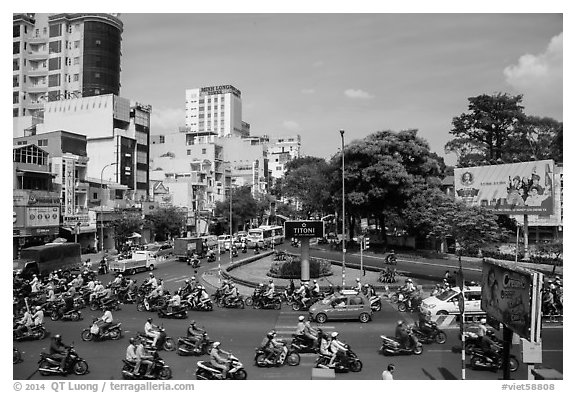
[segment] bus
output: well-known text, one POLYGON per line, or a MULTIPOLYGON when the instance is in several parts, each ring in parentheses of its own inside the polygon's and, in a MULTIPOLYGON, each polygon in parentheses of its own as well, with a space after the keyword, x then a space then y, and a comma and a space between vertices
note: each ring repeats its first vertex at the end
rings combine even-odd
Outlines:
POLYGON ((253 249, 257 243, 259 247, 268 247, 273 245, 280 244, 284 242, 284 228, 281 226, 260 226, 259 228, 249 229, 247 237, 247 246, 253 249))

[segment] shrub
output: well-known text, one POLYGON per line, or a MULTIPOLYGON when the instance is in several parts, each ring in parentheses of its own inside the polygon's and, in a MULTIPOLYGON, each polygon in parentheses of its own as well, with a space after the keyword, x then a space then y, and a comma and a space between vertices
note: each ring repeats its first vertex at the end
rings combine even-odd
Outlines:
MULTIPOLYGON (((292 255, 287 255, 285 261, 276 261, 272 263, 268 275, 277 278, 286 278, 299 279, 301 276, 301 264, 300 257, 292 255)), ((311 257, 309 261, 309 268, 310 278, 317 278, 330 275, 332 274, 331 269, 331 263, 325 260, 311 257)))

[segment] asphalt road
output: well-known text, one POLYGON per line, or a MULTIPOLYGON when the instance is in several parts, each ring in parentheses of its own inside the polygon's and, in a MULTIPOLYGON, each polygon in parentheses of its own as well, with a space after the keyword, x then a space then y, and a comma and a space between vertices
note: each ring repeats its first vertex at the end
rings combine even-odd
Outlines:
MULTIPOLYGON (((311 378, 315 355, 303 354, 300 366, 263 369, 254 366, 254 350, 268 331, 274 328, 282 338, 290 338, 295 328, 299 314, 284 306, 281 311, 245 309, 216 309, 211 312, 189 312, 187 320, 159 319, 155 314, 137 311, 135 305, 124 305, 120 311, 114 312, 115 321, 122 322, 124 337, 118 341, 84 342, 80 339, 80 331, 89 325, 93 317, 101 316, 101 312, 93 313, 87 308, 82 310, 84 319, 78 322, 52 322, 47 318, 47 330, 53 334, 60 333, 66 344, 74 343, 76 350, 89 363, 90 373, 84 377, 68 376, 67 379, 121 379, 122 362, 129 337, 142 330, 147 316, 153 316, 156 323, 162 323, 168 335, 175 338, 184 334, 190 320, 195 319, 198 324, 206 328, 211 339, 221 341, 224 349, 232 352, 244 363, 249 379, 265 380, 270 379, 306 380, 311 378)), ((447 330, 448 342, 443 345, 434 344, 425 346, 425 351, 421 356, 385 357, 378 352, 381 343, 380 334, 393 335, 397 319, 414 319, 415 315, 401 314, 392 305, 385 303, 381 312, 375 313, 373 320, 365 325, 358 322, 327 322, 323 329, 329 332, 337 330, 342 338, 358 354, 364 365, 363 370, 358 373, 337 374, 335 379, 348 380, 377 380, 388 363, 396 363, 395 379, 404 380, 461 379, 460 353, 452 353, 451 348, 457 344, 458 330, 447 330)), ((13 367, 13 379, 44 379, 36 371, 39 352, 48 350, 49 338, 39 341, 14 343, 22 351, 24 361, 13 367)), ((184 263, 168 260, 155 271, 156 277, 164 278, 167 289, 174 290, 193 274, 200 276, 204 271, 217 268, 217 263, 205 264, 195 271, 184 263)), ((545 366, 563 371, 562 354, 563 343, 561 327, 543 330, 543 360, 545 366)), ((180 357, 174 352, 160 352, 171 368, 175 380, 193 379, 197 361, 208 357, 180 357)), ((465 378, 473 380, 495 380, 502 377, 501 373, 486 371, 474 371, 467 369, 465 378)), ((520 369, 511 376, 515 379, 527 379, 526 365, 521 365, 520 369)), ((139 283, 146 279, 147 273, 136 274, 139 283)), ((518 346, 514 346, 513 352, 521 359, 518 346)), ((223 256, 222 263, 227 262, 227 256, 223 256)))

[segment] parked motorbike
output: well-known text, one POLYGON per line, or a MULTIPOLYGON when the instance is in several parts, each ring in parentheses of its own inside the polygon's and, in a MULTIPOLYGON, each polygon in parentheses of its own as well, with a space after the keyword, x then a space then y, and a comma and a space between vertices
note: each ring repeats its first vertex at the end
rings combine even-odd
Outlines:
POLYGON ((121 323, 117 323, 110 326, 103 331, 97 324, 98 319, 95 319, 93 323, 90 328, 85 328, 81 333, 81 339, 84 341, 91 341, 102 340, 106 339, 117 340, 121 338, 122 334, 121 323))
MULTIPOLYGON (((503 368, 504 363, 502 354, 497 352, 497 359, 494 359, 490 356, 480 349, 474 349, 472 352, 472 356, 470 362, 471 368, 478 370, 489 370, 496 371, 503 368)), ((514 355, 510 354, 509 362, 510 364, 510 371, 513 372, 517 371, 519 366, 519 362, 514 355)))
POLYGON ((39 325, 33 325, 30 327, 30 331, 24 330, 26 331, 21 331, 13 330, 13 339, 16 341, 43 340, 47 336, 47 332, 43 324, 39 325))
POLYGON ((167 307, 158 310, 158 317, 163 318, 168 318, 183 319, 187 318, 187 313, 186 306, 181 305, 181 306, 176 307, 172 307, 169 311, 167 307))
POLYGON ((292 335, 293 338, 290 346, 295 352, 300 353, 318 353, 318 348, 316 340, 308 340, 305 336, 293 334, 292 335))
POLYGON ((79 375, 85 375, 88 371, 88 363, 78 356, 72 345, 68 349, 68 354, 62 372, 59 368, 61 363, 60 359, 53 358, 50 354, 43 352, 40 355, 40 359, 38 362, 38 371, 42 376, 57 375, 66 375, 72 373, 79 375))
POLYGON ((432 331, 425 333, 415 324, 412 328, 412 332, 421 343, 427 344, 434 343, 443 344, 447 341, 447 336, 445 332, 438 328, 437 324, 434 322, 428 322, 432 331))
POLYGON ((244 368, 242 363, 233 355, 229 355, 228 360, 229 370, 227 375, 223 376, 220 369, 216 368, 208 361, 201 361, 197 362, 196 379, 199 380, 216 380, 220 379, 243 380, 247 379, 247 374, 244 368))
POLYGON ((148 337, 144 332, 138 332, 137 334, 140 339, 144 344, 144 346, 157 350, 162 349, 166 351, 172 351, 176 350, 176 344, 173 338, 166 335, 164 328, 160 328, 159 333, 160 331, 160 336, 157 341, 155 349, 152 346, 153 338, 148 337))
POLYGON ((61 308, 56 308, 58 309, 53 310, 50 315, 50 319, 53 321, 61 320, 64 321, 78 321, 82 319, 82 314, 79 310, 75 309, 69 310, 63 313, 61 308))
POLYGON ((295 351, 291 347, 289 350, 285 343, 281 343, 283 344, 282 351, 272 362, 266 362, 266 354, 263 347, 256 348, 255 358, 254 358, 256 366, 261 367, 273 367, 281 366, 287 364, 291 366, 297 366, 300 362, 300 355, 295 351))
POLYGON ((389 337, 381 335, 383 341, 380 350, 383 355, 412 355, 410 354, 421 355, 423 352, 423 346, 414 335, 410 335, 410 346, 404 347, 394 338, 389 337))
POLYGON ((172 378, 172 372, 170 368, 155 350, 153 353, 152 366, 150 375, 146 376, 145 373, 148 366, 141 364, 137 373, 134 369, 136 363, 125 359, 123 361, 122 375, 124 379, 133 379, 135 380, 152 379, 166 380, 172 378))
POLYGON ((178 338, 178 345, 177 354, 181 356, 188 356, 192 355, 196 356, 205 355, 209 354, 210 349, 212 344, 213 344, 213 340, 210 340, 207 333, 203 333, 201 338, 199 338, 200 342, 197 347, 190 337, 182 337, 178 338))
POLYGON ((219 299, 217 303, 219 307, 230 308, 245 308, 244 298, 240 295, 234 299, 230 300, 226 300, 223 298, 219 299))
POLYGON ((350 371, 355 372, 361 372, 363 365, 361 361, 356 354, 352 351, 348 345, 347 346, 346 352, 343 360, 336 360, 336 361, 333 367, 329 367, 331 356, 320 354, 315 363, 315 368, 334 368, 335 372, 341 373, 350 371))

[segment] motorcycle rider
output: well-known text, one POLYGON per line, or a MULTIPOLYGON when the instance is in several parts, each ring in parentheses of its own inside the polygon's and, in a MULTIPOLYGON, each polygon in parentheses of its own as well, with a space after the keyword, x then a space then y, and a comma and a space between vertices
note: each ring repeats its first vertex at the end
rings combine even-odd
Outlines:
POLYGON ((217 341, 213 343, 212 348, 210 352, 210 361, 213 366, 221 371, 221 379, 226 379, 229 370, 228 363, 228 358, 225 358, 221 355, 226 355, 230 356, 230 353, 227 352, 220 349, 220 342, 217 341))
POLYGON ((311 327, 310 323, 311 317, 310 317, 304 321, 304 335, 305 337, 308 341, 307 345, 311 346, 315 346, 314 345, 318 338, 318 334, 315 330, 315 329, 311 327))
POLYGON ((22 334, 25 330, 26 331, 30 332, 30 328, 33 324, 32 315, 29 311, 25 306, 22 310, 23 314, 22 318, 18 321, 18 325, 15 330, 18 334, 22 334))
POLYGON ((334 367, 335 363, 337 359, 341 364, 343 359, 344 360, 346 356, 345 354, 347 349, 344 343, 338 340, 339 332, 332 332, 331 334, 330 349, 332 356, 330 361, 327 367, 334 367))
POLYGON ((301 315, 301 316, 298 317, 298 323, 296 328, 295 335, 303 340, 303 342, 307 343, 307 338, 306 340, 305 332, 306 328, 304 323, 305 317, 301 315))
POLYGON ((362 292, 362 286, 360 278, 356 278, 356 283, 353 289, 360 293, 362 292))
POLYGON ((311 293, 312 297, 316 297, 316 298, 320 297, 320 287, 317 281, 318 280, 313 280, 313 285, 311 291, 311 293))
POLYGON ((408 278, 405 282, 404 291, 406 294, 406 299, 408 303, 408 308, 411 309, 412 307, 412 301, 415 297, 416 293, 416 289, 412 281, 412 279, 408 278))
POLYGON ((193 287, 192 286, 190 282, 190 280, 186 279, 184 285, 181 290, 181 297, 183 298, 187 298, 192 292, 193 287))
POLYGON ((163 293, 163 288, 162 279, 159 279, 157 284, 148 295, 146 299, 150 305, 152 305, 156 299, 162 295, 163 293))
POLYGON ((160 333, 158 326, 153 324, 153 320, 150 316, 144 326, 144 331, 147 337, 153 338, 151 345, 155 348, 158 340, 161 334, 160 333))
POLYGON ((100 281, 97 280, 93 282, 95 284, 91 294, 89 298, 90 302, 96 301, 101 298, 105 295, 105 289, 103 285, 102 285, 100 281))
POLYGON ((224 304, 231 304, 236 301, 236 300, 238 296, 238 290, 235 285, 234 283, 230 283, 228 291, 224 293, 225 297, 224 298, 224 304))
POLYGON ((43 324, 44 316, 44 312, 41 306, 36 306, 35 310, 36 310, 34 314, 33 313, 32 318, 34 326, 39 326, 43 324))
POLYGON ((50 357, 56 360, 60 360, 60 365, 58 369, 59 373, 64 371, 65 363, 67 359, 69 352, 69 347, 65 346, 62 342, 61 336, 59 333, 52 337, 50 348, 50 357))
POLYGON ((40 289, 40 281, 36 274, 33 274, 33 278, 30 283, 31 288, 31 292, 34 294, 38 292, 40 289))
POLYGON ((331 357, 333 355, 330 351, 330 342, 327 335, 320 329, 318 329, 318 342, 319 340, 318 346, 320 354, 322 355, 331 357))
POLYGON ((408 346, 409 340, 409 336, 407 327, 404 325, 404 321, 400 320, 399 320, 396 327, 395 332, 395 336, 399 343, 402 348, 407 348, 408 346))
POLYGON ((420 330, 424 335, 428 337, 434 330, 434 326, 430 319, 430 314, 421 312, 419 314, 419 319, 418 326, 420 330))
POLYGON ((153 273, 149 273, 149 277, 145 283, 143 283, 143 285, 147 290, 151 290, 155 289, 158 285, 157 279, 155 277, 153 273))
POLYGON ((305 309, 307 306, 306 302, 310 299, 308 286, 307 283, 301 282, 301 284, 299 288, 295 291, 295 295, 299 297, 302 304, 305 309))
POLYGON ((214 251, 212 247, 210 247, 207 252, 207 257, 208 261, 216 260, 215 259, 215 255, 214 251))
POLYGON ((206 290, 205 291, 205 287, 201 285, 199 288, 198 292, 197 303, 200 308, 206 308, 209 301, 210 301, 210 297, 206 290))
POLYGON ((267 334, 262 343, 263 350, 266 356, 265 361, 266 364, 273 364, 277 361, 278 357, 282 351, 283 347, 283 343, 276 339, 276 331, 272 330, 267 334))
POLYGON ((199 351, 202 341, 203 336, 206 331, 197 327, 195 322, 193 319, 187 329, 187 338, 189 342, 193 344, 193 349, 199 351))
POLYGON ((265 296, 269 301, 272 301, 274 297, 275 291, 275 286, 273 282, 273 279, 269 279, 269 283, 266 291, 265 296))
POLYGON ((110 326, 112 326, 113 318, 112 313, 109 307, 105 306, 103 308, 104 314, 97 320, 96 324, 98 325, 99 329, 98 335, 103 335, 110 326))
POLYGON ((138 366, 139 369, 140 362, 139 364, 138 359, 138 358, 136 354, 136 350, 137 348, 135 344, 137 343, 137 339, 136 339, 132 337, 129 341, 129 345, 126 350, 126 360, 135 364, 133 372, 136 376, 139 370, 135 367, 138 366))
POLYGON ((150 360, 154 358, 146 349, 141 340, 136 347, 136 355, 137 359, 134 371, 135 374, 138 375, 140 366, 142 364, 146 365, 146 369, 145 376, 150 376, 153 364, 152 360, 150 360))
POLYGON ((180 290, 176 290, 173 295, 170 299, 168 303, 168 309, 167 307, 168 312, 172 312, 176 309, 178 309, 181 305, 181 303, 180 290))
POLYGON ((370 285, 366 283, 365 285, 364 283, 365 292, 366 292, 365 294, 369 299, 375 296, 376 296, 376 294, 374 288, 370 285))

